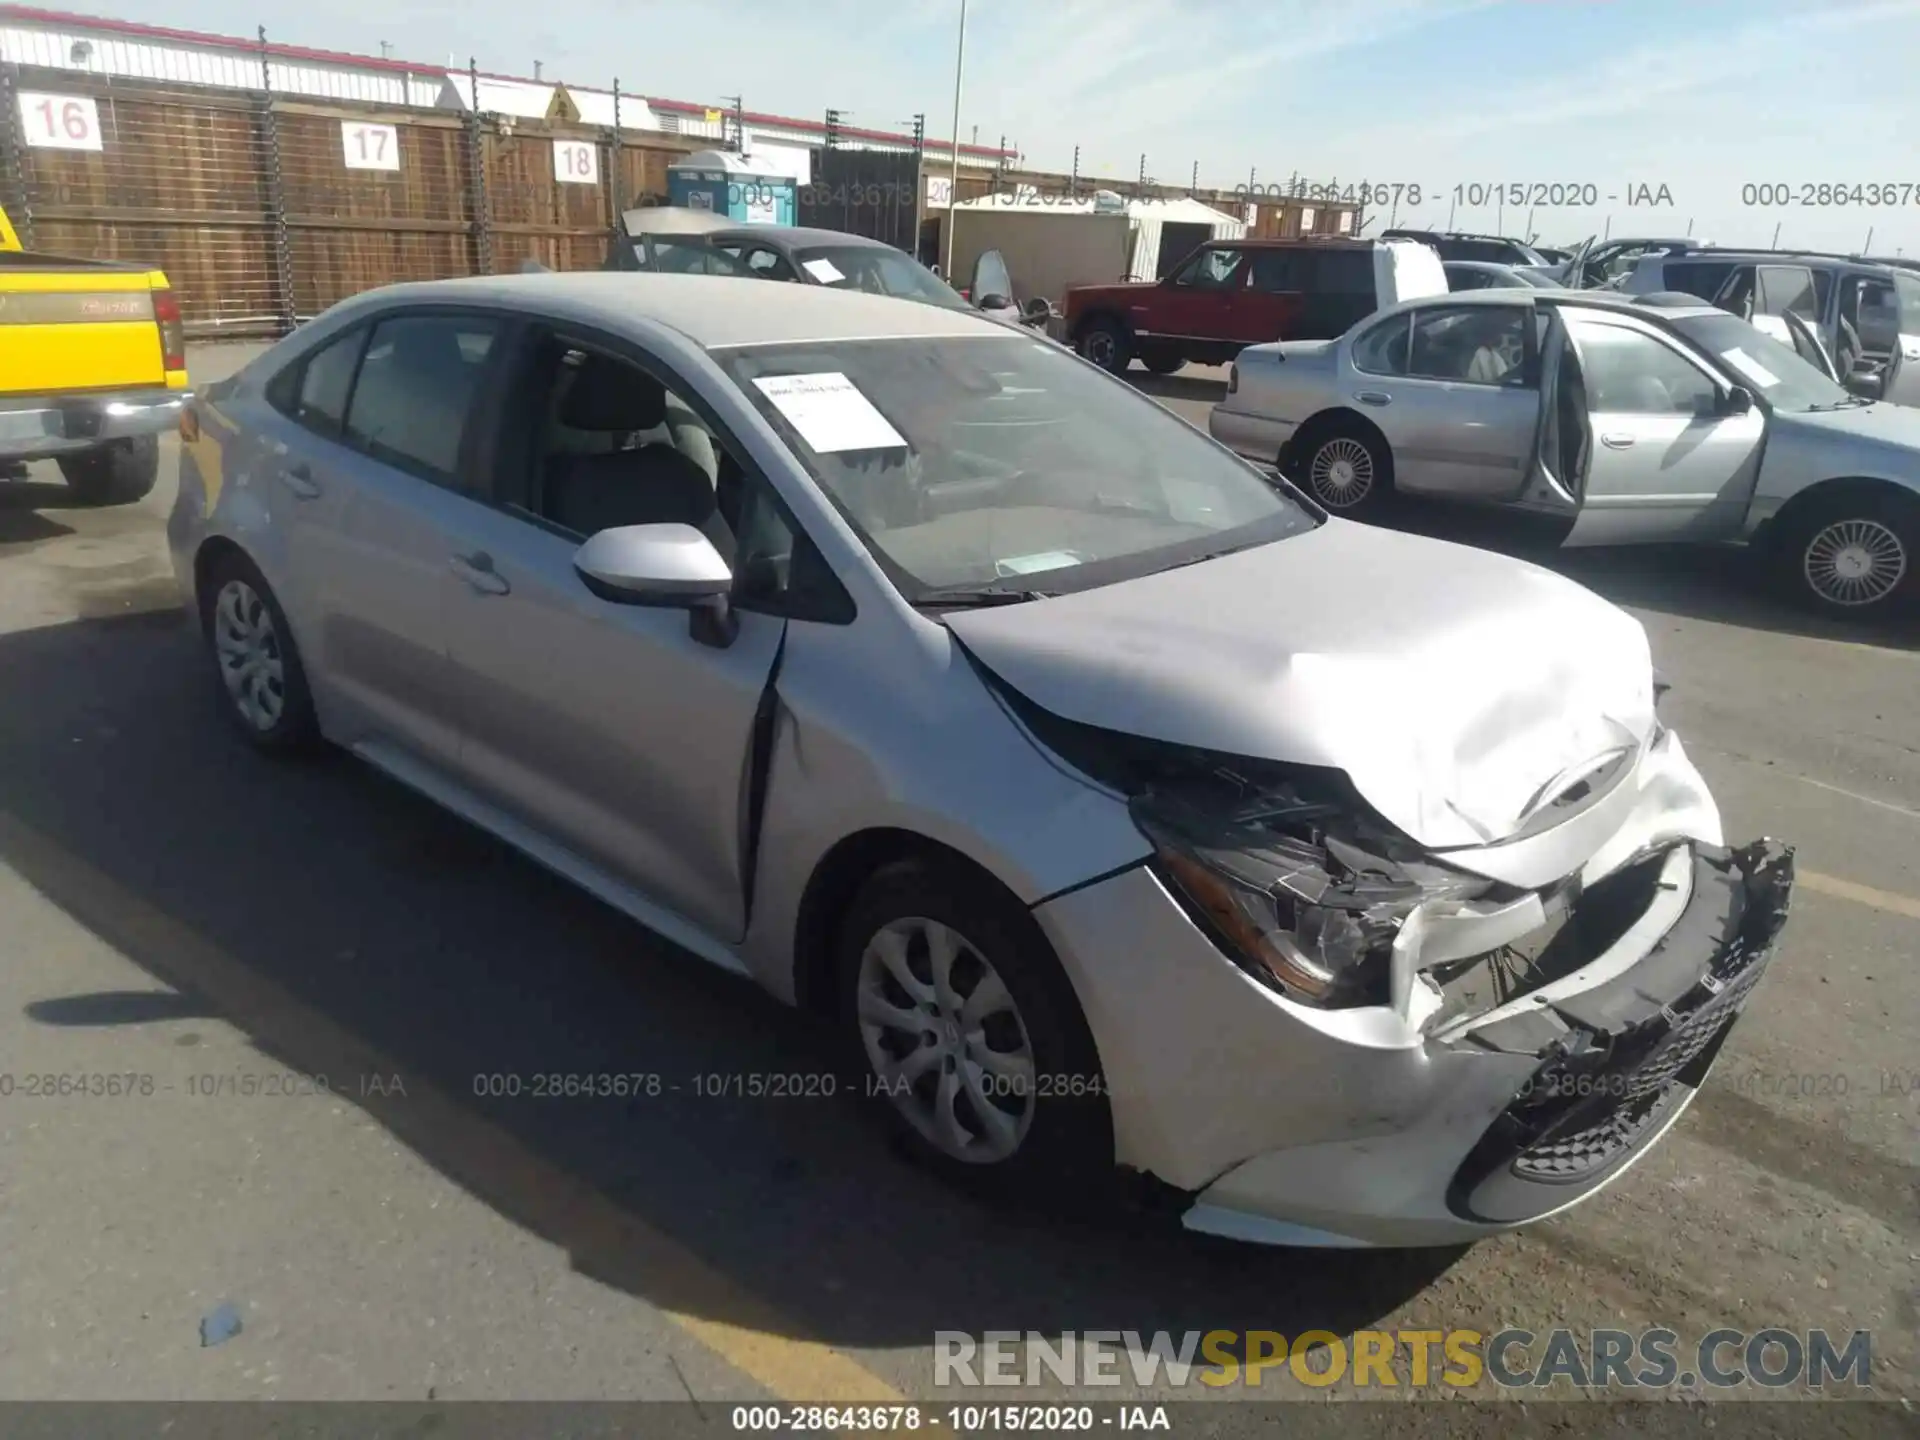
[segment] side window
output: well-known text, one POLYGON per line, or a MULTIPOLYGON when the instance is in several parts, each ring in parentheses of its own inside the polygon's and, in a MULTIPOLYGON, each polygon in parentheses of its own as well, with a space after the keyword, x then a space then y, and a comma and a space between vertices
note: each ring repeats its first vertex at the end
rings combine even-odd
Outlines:
POLYGON ((1302 258, 1297 251, 1280 249, 1259 249, 1251 252, 1250 282, 1253 289, 1268 293, 1290 293, 1306 289, 1302 272, 1302 258))
POLYGON ((1355 368, 1365 373, 1393 376, 1406 375, 1409 355, 1411 316, 1399 315, 1375 325, 1358 336, 1353 343, 1351 355, 1355 368))
POLYGON ((1920 278, 1904 272, 1896 273, 1893 281, 1898 311, 1897 321, 1899 333, 1905 335, 1920 334, 1920 278))
POLYGON ((792 267, 785 258, 770 249, 755 247, 745 251, 743 258, 747 266, 754 274, 767 278, 784 281, 795 281, 797 277, 792 267))
POLYGON ((1242 253, 1239 249, 1216 248, 1201 250, 1179 273, 1176 284, 1193 288, 1214 290, 1230 288, 1238 281, 1242 253))
POLYGON ((345 422, 345 436, 375 458, 439 482, 457 477, 460 447, 494 348, 498 325, 485 317, 449 315, 410 315, 379 322, 370 337, 345 422))
POLYGON ((1492 279, 1487 273, 1468 269, 1457 262, 1444 267, 1450 290, 1457 292, 1489 287, 1492 279))
POLYGON ((1371 247, 1318 248, 1302 258, 1311 268, 1311 274, 1302 277, 1302 287, 1324 295, 1364 297, 1372 309, 1375 290, 1374 259, 1371 247))
POLYGON ((797 617, 843 622, 852 618, 852 602, 809 540, 798 530, 763 479, 741 461, 737 448, 686 396, 634 361, 553 336, 534 365, 533 445, 524 474, 501 499, 552 526, 583 538, 601 530, 630 525, 670 523, 688 524, 705 534, 733 570, 737 602, 797 617))
POLYGON ((1413 316, 1410 360, 1406 372, 1410 377, 1494 385, 1518 384, 1524 382, 1526 310, 1510 306, 1467 306, 1456 308, 1438 307, 1418 311, 1413 316))
MULTIPOLYGON (((1692 294, 1710 302, 1717 295, 1734 268, 1730 263, 1706 261, 1667 261, 1657 289, 1692 294)), ((1659 267, 1663 263, 1655 257, 1646 263, 1659 267)))
POLYGON ((1746 319, 1752 319, 1756 294, 1756 277, 1755 266, 1741 265, 1732 269, 1713 303, 1722 309, 1746 319))
POLYGON ((1812 272, 1804 267, 1782 266, 1759 266, 1756 271, 1758 295, 1756 309, 1759 313, 1776 316, 1793 313, 1810 322, 1817 322, 1818 316, 1815 287, 1812 272))
POLYGON ((1713 379, 1687 358, 1644 333, 1621 326, 1577 321, 1571 331, 1577 344, 1590 410, 1603 414, 1705 417, 1713 415, 1719 392, 1713 379))
POLYGON ((277 410, 311 430, 336 438, 340 434, 355 370, 366 335, 366 329, 358 326, 278 373, 266 388, 266 397, 277 410))

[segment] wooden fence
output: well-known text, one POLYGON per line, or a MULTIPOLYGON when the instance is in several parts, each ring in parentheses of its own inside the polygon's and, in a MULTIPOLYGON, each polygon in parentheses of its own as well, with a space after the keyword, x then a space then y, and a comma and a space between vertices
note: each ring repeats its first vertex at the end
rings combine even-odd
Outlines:
POLYGON ((134 260, 164 269, 181 299, 189 334, 199 337, 280 334, 351 294, 386 283, 516 271, 528 257, 560 270, 599 267, 620 209, 667 195, 667 166, 702 143, 581 125, 421 109, 393 109, 6 65, 0 75, 0 199, 28 248, 81 257, 134 260))

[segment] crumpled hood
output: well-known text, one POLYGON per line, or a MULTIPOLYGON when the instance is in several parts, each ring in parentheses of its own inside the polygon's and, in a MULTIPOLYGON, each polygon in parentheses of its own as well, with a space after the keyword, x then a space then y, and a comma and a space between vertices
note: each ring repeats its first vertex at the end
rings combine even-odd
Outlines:
POLYGON ((1332 519, 1312 532, 1229 556, 1114 585, 1020 605, 952 612, 945 623, 979 661, 1036 705, 1064 718, 1115 731, 1233 754, 1341 769, 1382 816, 1430 849, 1479 846, 1510 837, 1536 807, 1610 751, 1645 742, 1655 726, 1649 646, 1640 622, 1582 587, 1541 568, 1493 553, 1332 519))

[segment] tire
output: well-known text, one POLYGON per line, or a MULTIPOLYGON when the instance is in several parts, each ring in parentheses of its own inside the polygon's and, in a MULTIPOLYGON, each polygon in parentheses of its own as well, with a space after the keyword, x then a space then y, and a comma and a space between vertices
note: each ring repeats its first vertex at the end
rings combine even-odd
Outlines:
POLYGON ((318 746, 319 729, 308 683, 284 614, 269 586, 250 560, 235 552, 216 561, 207 575, 200 594, 202 629, 222 711, 254 748, 271 755, 306 752, 318 746))
POLYGON ((78 500, 89 505, 114 505, 134 503, 151 493, 157 481, 159 466, 158 437, 149 435, 112 441, 85 452, 58 457, 57 463, 70 490, 78 500))
POLYGON ((1142 355, 1142 362, 1147 370, 1156 375, 1170 375, 1180 370, 1186 362, 1185 357, 1177 353, 1155 352, 1142 355))
POLYGON ((1031 915, 990 881, 961 864, 918 859, 892 864, 873 875, 847 910, 836 941, 840 1031, 869 1103, 917 1161, 962 1188, 1014 1205, 1075 1208, 1104 1196, 1116 1182, 1111 1117, 1095 1046, 1069 982, 1031 915), (941 929, 954 941, 947 992, 962 1005, 997 975, 1005 1003, 988 1010, 974 1040, 950 1021, 931 977, 941 929), (940 1052, 913 1072, 900 1062, 940 1052), (992 1073, 973 1056, 1001 1055, 992 1073), (1025 1081, 1008 1057, 1025 1052, 1025 1081), (890 936, 897 965, 885 963, 890 936))
POLYGON ((1777 583, 1803 607, 1831 617, 1860 620, 1879 618, 1920 594, 1920 503, 1886 493, 1840 492, 1826 498, 1818 497, 1790 514, 1772 549, 1777 583))
POLYGON ((1075 345, 1082 357, 1116 375, 1125 373, 1133 359, 1135 346, 1131 331, 1117 318, 1102 316, 1091 320, 1082 328, 1075 345))
POLYGON ((1390 452, 1378 437, 1351 423, 1332 426, 1318 433, 1299 456, 1299 482, 1329 513, 1356 519, 1376 512, 1385 505, 1392 487, 1392 461, 1390 452))

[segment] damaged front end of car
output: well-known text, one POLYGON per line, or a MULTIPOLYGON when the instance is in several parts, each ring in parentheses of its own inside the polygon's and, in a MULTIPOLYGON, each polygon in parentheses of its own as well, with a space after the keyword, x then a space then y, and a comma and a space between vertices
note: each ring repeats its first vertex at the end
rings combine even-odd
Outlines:
POLYGON ((1017 705, 1038 742, 1124 800, 1152 851, 1149 871, 1215 950, 1270 993, 1313 1041, 1344 1032, 1365 1040, 1332 1057, 1355 1068, 1346 1089, 1366 1096, 1352 1141, 1308 1126, 1300 1150, 1244 1157, 1195 1186, 1189 1227, 1262 1239, 1247 1218, 1285 1217, 1287 1243, 1420 1243, 1528 1223, 1592 1193, 1646 1148, 1689 1102, 1762 974, 1790 903, 1793 851, 1769 839, 1729 850, 1697 775, 1665 731, 1552 782, 1537 816, 1503 843, 1554 846, 1559 826, 1584 826, 1577 851, 1562 845, 1551 861, 1516 864, 1493 847, 1438 851, 1421 846, 1378 815, 1342 772, 1216 753, 1099 730, 1017 705), (1348 1223, 1333 1197, 1351 1182, 1358 1206, 1372 1203, 1364 1177, 1383 1162, 1380 1132, 1411 1136, 1399 1166, 1429 1166, 1430 1212, 1410 1201, 1396 1226, 1348 1223))

